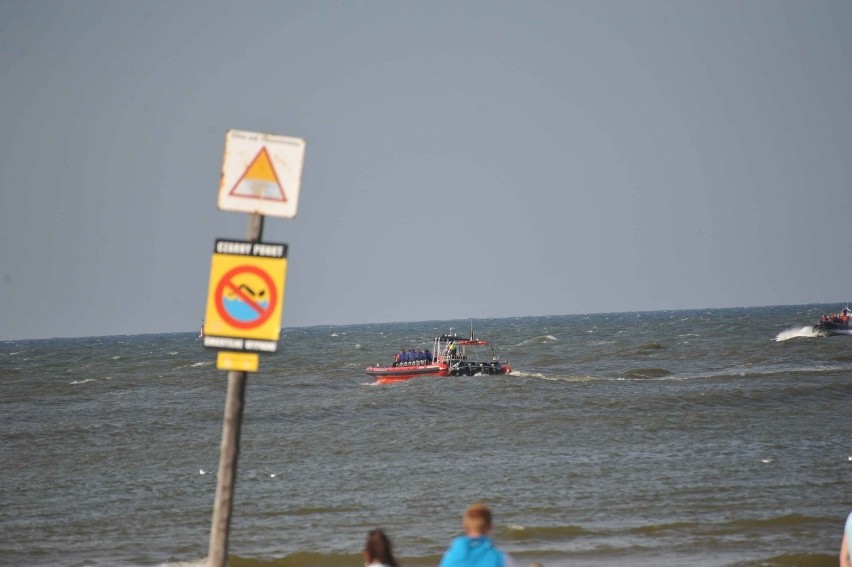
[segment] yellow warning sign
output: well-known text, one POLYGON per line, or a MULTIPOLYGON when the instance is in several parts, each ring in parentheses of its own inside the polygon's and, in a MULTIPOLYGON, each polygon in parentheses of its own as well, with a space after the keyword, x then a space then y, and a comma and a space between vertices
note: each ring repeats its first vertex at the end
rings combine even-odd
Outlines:
POLYGON ((287 263, 286 255, 287 245, 255 242, 217 240, 212 260, 204 327, 204 347, 240 351, 276 352, 280 336, 287 263))
POLYGON ((224 159, 217 206, 223 210, 292 218, 296 216, 305 148, 305 139, 229 129, 226 135, 224 159))
POLYGON ((286 201, 286 196, 269 158, 268 149, 264 146, 260 151, 247 169, 245 173, 231 190, 229 195, 240 197, 266 199, 277 201, 286 201))
POLYGON ((271 164, 267 148, 264 146, 247 170, 245 178, 260 180, 278 183, 278 179, 271 164))
POLYGON ((257 372, 259 365, 259 354, 251 352, 241 352, 219 351, 217 354, 217 363, 216 368, 220 370, 251 372, 257 372))

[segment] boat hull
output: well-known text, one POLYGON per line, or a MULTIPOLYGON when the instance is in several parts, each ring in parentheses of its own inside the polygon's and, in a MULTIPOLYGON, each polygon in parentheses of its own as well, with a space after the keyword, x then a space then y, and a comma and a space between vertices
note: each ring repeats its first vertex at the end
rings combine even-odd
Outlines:
POLYGON ((827 322, 821 322, 818 324, 813 326, 814 333, 821 336, 852 335, 852 326, 843 323, 827 322))
POLYGON ((437 364, 385 367, 374 366, 366 368, 366 373, 376 378, 377 383, 390 383, 404 381, 419 376, 463 376, 508 374, 512 369, 509 364, 493 363, 473 363, 457 362, 452 364, 437 364))
POLYGON ((376 378, 378 383, 387 383, 403 381, 419 376, 429 375, 448 376, 448 368, 446 364, 427 364, 425 365, 397 366, 385 367, 374 366, 366 368, 366 373, 376 378))

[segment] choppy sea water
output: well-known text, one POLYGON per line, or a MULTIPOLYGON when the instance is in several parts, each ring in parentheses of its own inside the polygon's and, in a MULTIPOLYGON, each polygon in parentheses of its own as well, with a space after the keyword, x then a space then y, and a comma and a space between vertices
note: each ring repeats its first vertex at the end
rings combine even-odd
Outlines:
MULTIPOLYGON (((285 328, 277 354, 261 356, 260 372, 249 376, 229 550, 231 566, 361 566, 360 551, 369 528, 386 528, 404 565, 435 565, 459 527, 462 510, 480 499, 494 508, 497 545, 513 554, 519 567, 538 560, 548 567, 576 565, 836 566, 843 523, 852 506, 852 337, 814 337, 809 325, 837 304, 780 307, 510 318, 473 321, 478 337, 492 340, 515 369, 507 376, 425 377, 378 387, 363 371, 367 365, 387 361, 401 347, 431 346, 431 338, 448 331, 467 332, 470 320, 285 328)), ((1 565, 121 566, 199 564, 208 548, 227 380, 194 333, 0 342, 0 561, 1 565)))

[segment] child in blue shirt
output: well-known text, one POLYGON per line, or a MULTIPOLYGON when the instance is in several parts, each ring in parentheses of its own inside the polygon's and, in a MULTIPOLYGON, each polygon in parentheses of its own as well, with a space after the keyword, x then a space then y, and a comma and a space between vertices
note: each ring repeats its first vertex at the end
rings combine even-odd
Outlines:
POLYGON ((495 547, 489 536, 492 529, 492 520, 490 508, 481 503, 476 503, 467 508, 463 516, 462 526, 466 535, 455 538, 441 560, 440 567, 515 567, 513 560, 509 555, 495 547))

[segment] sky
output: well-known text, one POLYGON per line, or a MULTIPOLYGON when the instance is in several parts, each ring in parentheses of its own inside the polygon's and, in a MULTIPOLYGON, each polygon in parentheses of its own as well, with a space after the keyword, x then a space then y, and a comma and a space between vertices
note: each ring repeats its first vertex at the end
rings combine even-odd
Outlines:
POLYGON ((282 327, 844 302, 852 297, 850 247, 852 199, 852 5, 849 1, 538 1, 322 2, 318 1, 44 2, 0 0, 0 340, 196 331, 205 314, 215 239, 246 239, 249 215, 216 208, 226 131, 236 129, 302 138, 307 142, 296 218, 265 217, 263 241, 289 244, 282 327))

